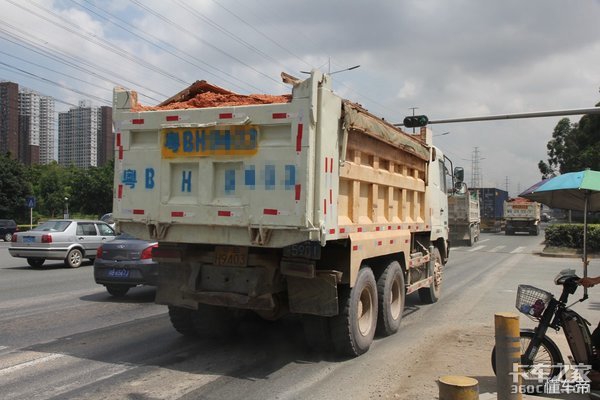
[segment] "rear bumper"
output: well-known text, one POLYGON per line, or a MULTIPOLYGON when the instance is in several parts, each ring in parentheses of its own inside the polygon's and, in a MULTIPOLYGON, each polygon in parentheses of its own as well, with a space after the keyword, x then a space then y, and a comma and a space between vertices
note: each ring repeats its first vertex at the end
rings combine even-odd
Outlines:
POLYGON ((14 257, 25 258, 40 258, 56 260, 64 260, 67 255, 69 250, 68 248, 52 249, 39 248, 29 247, 11 247, 8 249, 10 255, 14 257))
POLYGON ((96 259, 94 265, 94 279, 96 283, 104 285, 111 284, 145 285, 154 286, 158 285, 158 264, 151 261, 147 263, 139 263, 121 262, 106 260, 102 260, 96 259), (123 276, 117 272, 116 274, 112 272, 127 270, 127 276, 123 276))

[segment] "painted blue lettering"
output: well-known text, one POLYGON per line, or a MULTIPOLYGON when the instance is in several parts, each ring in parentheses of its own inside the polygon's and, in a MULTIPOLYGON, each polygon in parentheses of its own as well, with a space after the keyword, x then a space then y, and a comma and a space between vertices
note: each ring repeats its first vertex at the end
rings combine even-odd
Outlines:
POLYGON ((203 153, 206 149, 206 140, 205 131, 203 130, 196 130, 195 133, 195 146, 196 152, 200 152, 200 149, 203 153))
POLYGON ((286 190, 290 190, 294 189, 296 182, 296 172, 295 165, 285 165, 285 181, 284 185, 286 190))
POLYGON ((154 181, 155 170, 152 168, 146 168, 145 171, 145 188, 148 189, 153 189, 155 184, 154 181))
POLYGON ((225 173, 225 193, 228 194, 233 194, 235 191, 236 185, 235 178, 235 170, 226 170, 225 173))
POLYGON ((276 176, 275 165, 266 165, 265 168, 265 189, 268 190, 274 190, 275 188, 276 176))
POLYGON ((182 176, 181 191, 184 192, 191 192, 191 187, 192 181, 191 179, 192 175, 192 171, 182 171, 182 176))
POLYGON ((180 146, 179 136, 178 132, 172 131, 168 132, 167 132, 165 140, 165 147, 171 150, 176 153, 178 150, 180 146))
POLYGON ((137 170, 131 169, 127 169, 123 171, 122 183, 127 186, 128 186, 132 189, 134 188, 137 182, 136 171, 137 170))
POLYGON ((255 166, 253 165, 249 165, 251 166, 247 166, 244 172, 245 172, 245 185, 249 187, 251 189, 255 189, 256 181, 256 177, 255 166))
POLYGON ((194 151, 193 139, 193 135, 191 131, 187 130, 183 132, 183 151, 187 153, 187 152, 191 152, 194 151))

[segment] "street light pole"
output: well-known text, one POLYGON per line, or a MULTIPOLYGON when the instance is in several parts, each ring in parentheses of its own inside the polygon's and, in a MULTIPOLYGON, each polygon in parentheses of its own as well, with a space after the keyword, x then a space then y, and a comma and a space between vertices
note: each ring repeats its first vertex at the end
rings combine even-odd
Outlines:
POLYGON ((66 205, 66 211, 64 215, 64 219, 68 219, 69 217, 69 211, 68 207, 69 203, 67 202, 69 202, 69 198, 67 197, 64 198, 66 205))

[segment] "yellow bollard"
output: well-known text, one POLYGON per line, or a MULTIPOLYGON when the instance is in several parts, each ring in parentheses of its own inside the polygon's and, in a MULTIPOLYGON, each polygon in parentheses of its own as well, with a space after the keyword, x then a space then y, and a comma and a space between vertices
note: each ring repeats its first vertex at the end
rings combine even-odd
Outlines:
POLYGON ((519 315, 512 313, 496 313, 495 318, 496 365, 496 369, 498 400, 522 400, 522 394, 514 388, 521 385, 521 376, 513 373, 518 371, 516 365, 520 365, 521 361, 519 315))
POLYGON ((439 400, 478 400, 479 398, 478 381, 473 378, 462 376, 443 376, 438 379, 439 389, 439 400))

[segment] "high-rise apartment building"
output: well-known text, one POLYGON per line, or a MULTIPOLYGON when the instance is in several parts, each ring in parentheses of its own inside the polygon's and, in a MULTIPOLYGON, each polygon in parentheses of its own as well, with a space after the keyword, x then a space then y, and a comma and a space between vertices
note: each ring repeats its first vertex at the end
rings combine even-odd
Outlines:
POLYGON ((27 89, 19 90, 20 134, 20 150, 19 159, 26 164, 47 164, 54 159, 55 137, 55 124, 54 99, 27 89))
POLYGON ((54 159, 55 141, 55 102, 52 97, 42 95, 26 88, 19 88, 18 83, 8 82, 0 82, 0 154, 10 153, 12 158, 17 159, 25 164, 47 164, 54 159))
POLYGON ((106 155, 105 142, 110 140, 110 147, 114 146, 112 138, 112 116, 110 107, 93 107, 85 101, 80 101, 79 107, 73 108, 66 112, 59 113, 58 124, 59 137, 58 142, 58 163, 65 166, 72 165, 83 168, 99 166, 112 158, 112 151, 106 155))
POLYGON ((0 154, 10 154, 11 158, 16 159, 19 157, 19 107, 18 102, 19 98, 18 91, 18 84, 11 82, 0 82, 0 154))

